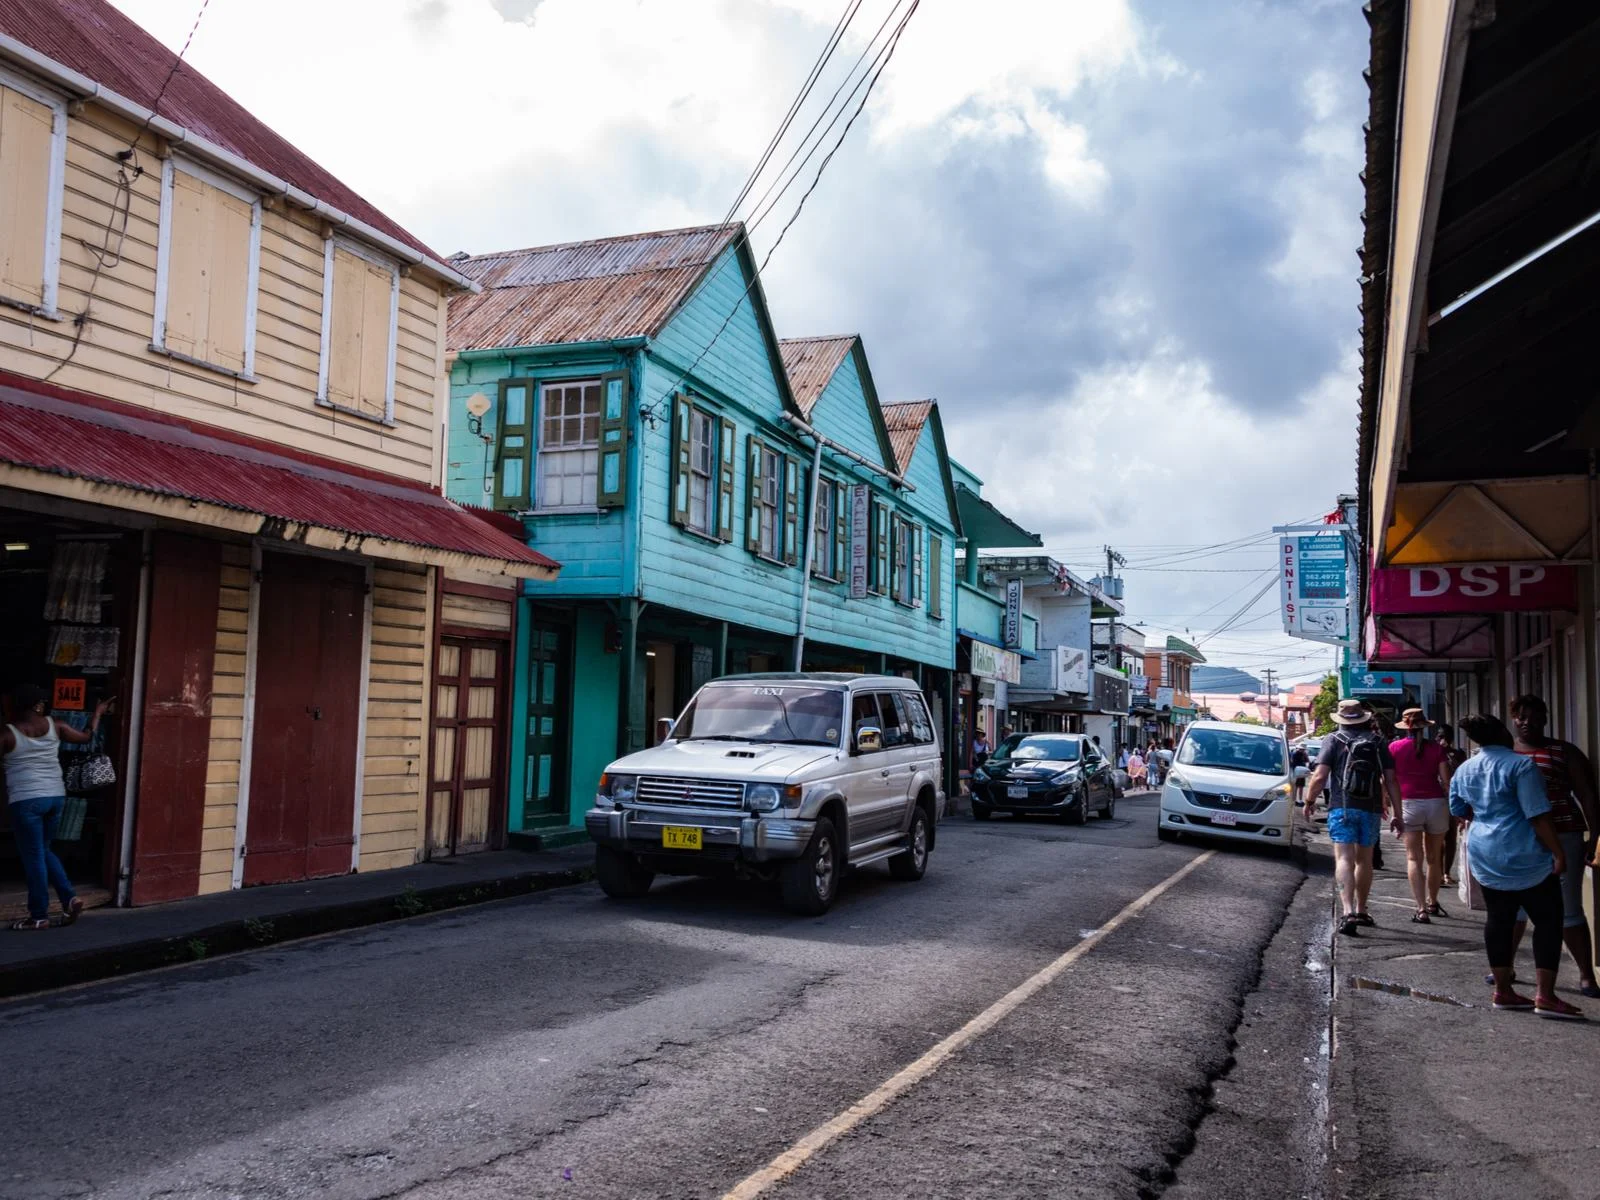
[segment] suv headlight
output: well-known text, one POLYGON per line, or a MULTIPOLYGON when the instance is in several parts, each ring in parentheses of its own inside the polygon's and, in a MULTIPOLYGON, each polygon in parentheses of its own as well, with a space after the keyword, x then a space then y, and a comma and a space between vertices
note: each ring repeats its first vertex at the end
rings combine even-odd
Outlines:
POLYGON ((1167 785, 1175 788, 1187 794, 1191 789, 1186 777, 1175 770, 1168 772, 1164 781, 1167 785))
POLYGON ((1264 798, 1274 802, 1281 799, 1286 799, 1292 796, 1294 790, 1292 784, 1285 783, 1277 786, 1271 789, 1266 793, 1264 798))
POLYGON ((746 794, 747 807, 753 811, 762 812, 770 812, 775 810, 781 805, 781 794, 779 788, 771 784, 752 784, 747 787, 746 794))
POLYGON ((632 802, 636 797, 637 776, 604 773, 600 778, 597 790, 597 806, 603 808, 614 807, 619 804, 632 802))

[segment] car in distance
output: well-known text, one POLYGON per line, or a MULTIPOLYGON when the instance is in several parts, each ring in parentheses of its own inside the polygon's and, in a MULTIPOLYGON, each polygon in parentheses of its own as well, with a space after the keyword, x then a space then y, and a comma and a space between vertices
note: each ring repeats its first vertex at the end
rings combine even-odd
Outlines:
POLYGON ((1067 733, 1042 733, 1034 734, 1012 734, 1000 742, 986 761, 972 772, 971 782, 973 818, 986 821, 995 810, 1017 815, 1032 814, 1060 815, 1073 824, 1083 824, 1092 810, 1104 818, 1113 817, 1117 798, 1112 766, 1088 737, 1067 733))
POLYGON ((844 869, 884 860, 897 880, 922 878, 945 804, 941 746, 926 703, 915 683, 899 677, 827 673, 769 673, 725 677, 706 684, 693 697, 663 743, 609 764, 584 824, 596 847, 596 871, 601 888, 612 898, 638 897, 648 890, 656 875, 731 875, 776 880, 791 911, 816 916, 831 907, 844 869))
POLYGON ((1171 770, 1162 785, 1158 834, 1162 840, 1174 840, 1181 834, 1255 842, 1294 850, 1293 779, 1285 737, 1280 730, 1231 722, 1197 721, 1186 728, 1171 770))

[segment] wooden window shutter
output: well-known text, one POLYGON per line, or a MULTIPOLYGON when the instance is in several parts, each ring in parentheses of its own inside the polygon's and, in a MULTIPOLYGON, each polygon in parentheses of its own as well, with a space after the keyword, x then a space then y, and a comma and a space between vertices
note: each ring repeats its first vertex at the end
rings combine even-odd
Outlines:
POLYGON ((762 501, 761 491, 762 443, 756 435, 752 434, 748 436, 747 475, 746 544, 749 551, 759 553, 761 549, 760 536, 762 501))
POLYGON ((847 578, 849 566, 850 530, 850 503, 851 489, 844 481, 836 480, 834 486, 835 513, 832 578, 839 580, 847 578))
POLYGON ((875 570, 872 591, 880 595, 889 593, 891 564, 890 545, 890 531, 891 514, 886 505, 876 500, 872 502, 872 518, 871 525, 873 556, 875 570))
POLYGON ((45 302, 47 263, 47 232, 49 225, 51 160, 53 155, 55 114, 49 106, 12 89, 0 86, 0 187, 0 295, 40 308, 45 302))
POLYGON ((247 324, 252 297, 249 290, 256 209, 252 203, 174 166, 171 170, 169 245, 167 249, 166 303, 160 344, 170 351, 242 374, 247 368, 247 324))
POLYGON ((939 535, 930 533, 928 541, 929 565, 929 584, 927 608, 930 617, 942 619, 943 557, 943 538, 939 535))
POLYGON ((686 397, 680 394, 674 398, 671 497, 671 522, 682 527, 689 525, 689 503, 692 443, 692 423, 693 407, 686 397))
POLYGON ((534 460, 534 417, 536 388, 533 381, 526 379, 507 379, 500 382, 499 391, 494 488, 495 508, 518 511, 530 508, 530 489, 534 460))
POLYGON ((735 472, 736 430, 734 422, 727 418, 719 418, 718 423, 718 440, 719 452, 717 510, 717 535, 722 542, 731 542, 733 537, 733 519, 735 495, 735 472))
POLYGON ((804 533, 800 526, 801 467, 800 462, 794 457, 786 456, 782 459, 785 474, 783 504, 783 561, 790 566, 798 565, 804 533))
POLYGON ((333 405, 375 420, 388 420, 391 416, 395 315, 398 274, 394 267, 373 261, 335 243, 331 255, 332 276, 325 353, 328 360, 325 401, 333 405))
POLYGON ((907 532, 911 545, 912 573, 913 577, 911 603, 916 607, 921 607, 924 602, 924 561, 923 530, 920 525, 907 525, 907 532))
POLYGON ((596 504, 603 509, 624 507, 626 500, 627 488, 628 435, 631 415, 629 411, 629 376, 625 370, 601 375, 602 407, 599 431, 599 473, 596 504))

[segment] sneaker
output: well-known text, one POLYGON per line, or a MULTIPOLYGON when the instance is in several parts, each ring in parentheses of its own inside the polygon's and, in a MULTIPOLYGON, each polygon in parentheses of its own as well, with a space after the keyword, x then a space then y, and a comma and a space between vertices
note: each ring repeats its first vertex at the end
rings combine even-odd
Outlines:
POLYGON ((1580 983, 1578 990, 1579 994, 1589 998, 1600 998, 1600 985, 1594 982, 1580 983))
POLYGON ((1495 1010, 1512 1011, 1526 1011, 1536 1009, 1535 1000, 1512 991, 1503 993, 1497 992, 1493 995, 1492 1006, 1495 1010))
POLYGON ((1586 1019, 1581 1010, 1558 997, 1537 997, 1534 1002, 1534 1010, 1539 1016, 1551 1019, 1578 1021, 1586 1019))
POLYGON ((81 897, 75 896, 63 907, 62 918, 62 925, 69 925, 75 922, 84 911, 85 903, 81 897))

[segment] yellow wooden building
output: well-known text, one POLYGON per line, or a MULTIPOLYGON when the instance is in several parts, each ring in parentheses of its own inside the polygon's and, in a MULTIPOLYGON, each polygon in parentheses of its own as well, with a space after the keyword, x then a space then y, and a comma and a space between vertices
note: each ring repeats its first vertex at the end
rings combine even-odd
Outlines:
MULTIPOLYGON (((0 576, 0 690, 29 682, 49 686, 66 720, 104 696, 120 701, 104 747, 119 768, 117 785, 86 795, 83 831, 66 849, 76 875, 134 904, 254 884, 381 868, 494 844, 502 825, 508 646, 519 579, 553 577, 558 566, 525 546, 517 528, 442 498, 447 297, 475 284, 264 125, 103 0, 32 0, 0 8, 0 576)), ((0 890, 17 866, 0 828, 0 890)))

